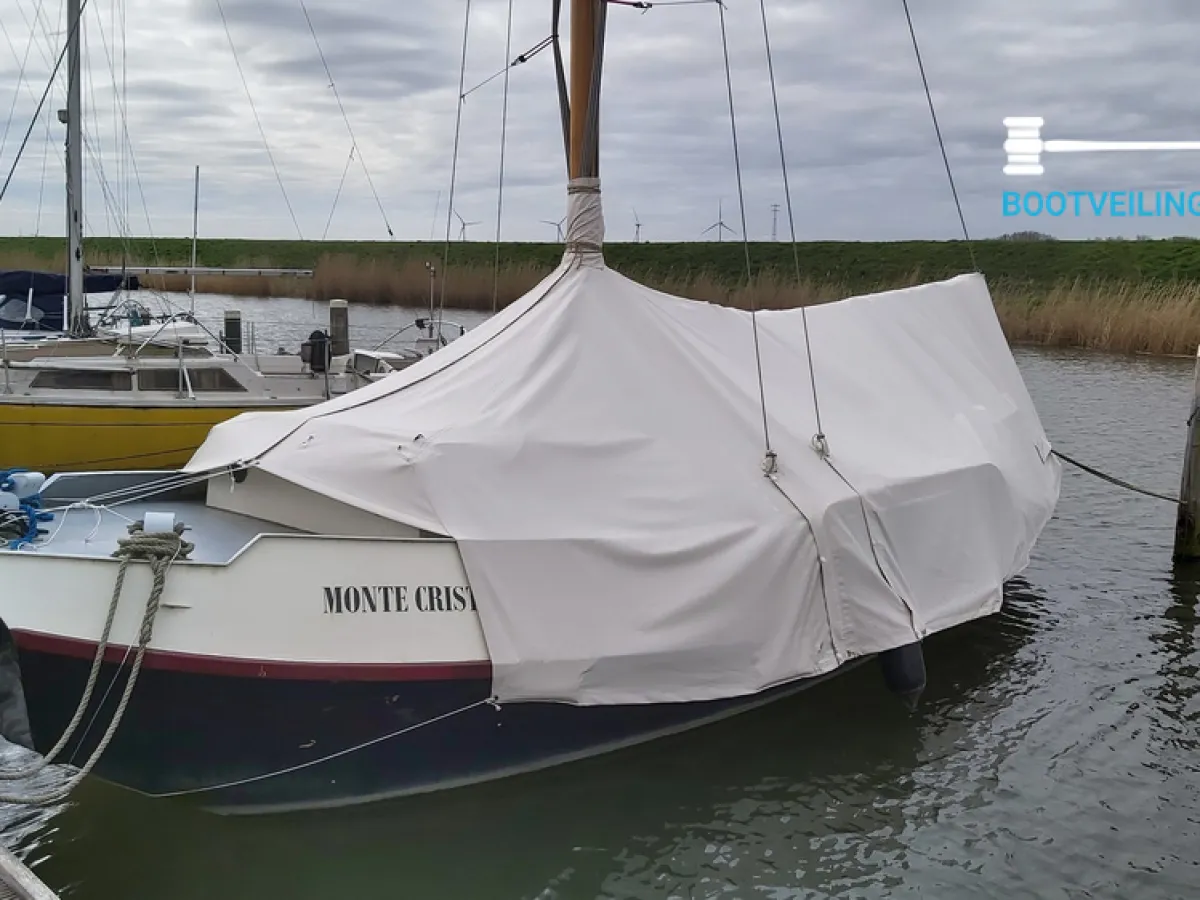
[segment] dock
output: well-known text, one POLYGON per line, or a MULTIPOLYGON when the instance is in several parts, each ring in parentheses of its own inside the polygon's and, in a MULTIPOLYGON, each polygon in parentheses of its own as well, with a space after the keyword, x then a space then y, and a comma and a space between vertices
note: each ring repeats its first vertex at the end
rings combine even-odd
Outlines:
POLYGON ((0 900, 58 900, 58 895, 47 886, 8 849, 0 845, 0 900))

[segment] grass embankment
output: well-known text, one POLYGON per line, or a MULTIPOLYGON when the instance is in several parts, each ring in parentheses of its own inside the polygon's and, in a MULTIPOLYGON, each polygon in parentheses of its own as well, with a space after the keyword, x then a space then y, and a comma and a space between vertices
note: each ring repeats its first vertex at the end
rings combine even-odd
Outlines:
MULTIPOLYGON (((977 264, 987 277, 1001 322, 1011 342, 1160 354, 1192 354, 1200 341, 1200 241, 1031 241, 990 240, 973 243, 977 264)), ((741 243, 611 243, 604 250, 609 264, 633 278, 668 292, 738 307, 788 308, 951 276, 970 269, 970 258, 963 242, 824 242, 799 245, 802 281, 795 282, 791 246, 782 242, 751 244, 752 280, 744 284, 744 249, 741 243)), ((205 266, 313 268, 314 278, 197 277, 197 290, 246 296, 341 297, 357 303, 421 307, 429 298, 428 260, 441 269, 444 244, 433 242, 313 242, 204 239, 198 242, 198 263, 205 266)), ((446 293, 448 307, 491 310, 496 245, 452 242, 446 293)), ((561 246, 547 243, 501 243, 497 301, 502 308, 540 280, 561 258, 561 246)), ((0 238, 0 268, 61 268, 66 255, 60 238, 0 238)), ((170 238, 129 242, 127 262, 131 265, 184 265, 190 260, 190 239, 170 238)), ((87 261, 96 265, 119 265, 123 249, 118 239, 94 238, 86 242, 87 261)), ((143 279, 146 286, 166 290, 187 290, 186 275, 143 279)))

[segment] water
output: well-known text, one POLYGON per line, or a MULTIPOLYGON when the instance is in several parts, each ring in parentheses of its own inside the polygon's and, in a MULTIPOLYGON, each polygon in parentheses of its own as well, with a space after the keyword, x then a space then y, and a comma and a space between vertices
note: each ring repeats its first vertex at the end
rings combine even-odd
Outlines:
MULTIPOLYGON (((300 342, 306 339, 312 330, 328 328, 328 312, 326 303, 290 298, 231 298, 220 295, 197 293, 195 305, 195 318, 215 336, 221 332, 223 311, 228 308, 238 308, 242 312, 244 349, 249 350, 252 332, 258 351, 265 354, 274 353, 279 346, 291 353, 298 352, 300 342)), ((377 307, 355 304, 350 307, 350 340, 353 347, 371 349, 414 321, 414 317, 429 316, 430 308, 377 307)), ((188 310, 190 302, 186 294, 133 292, 132 296, 145 304, 154 315, 188 310)), ((446 310, 443 317, 443 333, 448 340, 458 335, 458 324, 470 329, 486 318, 487 313, 459 310, 446 310)), ((414 329, 410 328, 382 349, 394 350, 414 338, 414 329)))
MULTIPOLYGON (((927 642, 930 689, 913 716, 883 689, 874 666, 864 667, 794 698, 706 729, 604 758, 480 787, 345 811, 251 819, 220 819, 89 783, 63 812, 13 814, 5 837, 52 887, 73 898, 452 898, 558 900, 569 898, 823 898, 830 897, 1179 898, 1200 896, 1200 738, 1200 658, 1196 638, 1200 570, 1171 567, 1174 510, 1168 503, 1127 493, 1068 468, 1060 505, 1002 613, 927 642)), ((1191 386, 1190 362, 1020 350, 1017 358, 1052 439, 1062 451, 1155 490, 1172 493, 1177 486, 1191 386)), ((298 301, 264 301, 262 309, 279 319, 277 338, 294 341, 320 323, 320 307, 298 301)), ((364 332, 409 320, 392 310, 353 311, 364 332)))

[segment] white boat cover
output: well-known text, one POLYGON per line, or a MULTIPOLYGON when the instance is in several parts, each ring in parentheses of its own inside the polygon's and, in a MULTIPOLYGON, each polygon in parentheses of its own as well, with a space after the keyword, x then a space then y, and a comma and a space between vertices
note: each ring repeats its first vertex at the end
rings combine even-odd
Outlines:
POLYGON ((764 475, 764 423, 751 314, 653 291, 604 266, 597 248, 603 233, 597 193, 572 194, 568 251, 561 266, 525 297, 418 364, 332 401, 292 412, 246 413, 215 427, 187 468, 197 472, 246 463, 335 500, 456 539, 478 604, 498 699, 600 704, 690 701, 736 696, 828 670, 853 657, 893 648, 999 609, 1002 583, 1020 571, 1058 500, 1060 469, 997 321, 984 278, 973 275, 821 305, 807 311, 813 366, 828 459, 813 449, 816 421, 801 311, 763 311, 756 316, 770 445, 777 455, 777 475, 764 475))

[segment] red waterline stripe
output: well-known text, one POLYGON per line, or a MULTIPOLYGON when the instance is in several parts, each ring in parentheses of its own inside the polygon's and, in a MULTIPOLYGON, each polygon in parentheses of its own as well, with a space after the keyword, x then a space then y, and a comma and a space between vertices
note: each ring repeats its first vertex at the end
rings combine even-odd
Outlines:
MULTIPOLYGON (((380 681, 432 681, 489 679, 492 674, 490 661, 471 661, 436 663, 351 663, 283 661, 196 654, 148 649, 143 660, 143 668, 182 672, 193 674, 290 680, 375 682, 380 681)), ((12 634, 19 650, 92 660, 96 651, 96 642, 33 631, 12 629, 12 634)), ((106 649, 105 662, 119 663, 125 658, 130 664, 137 649, 110 643, 106 649)))

